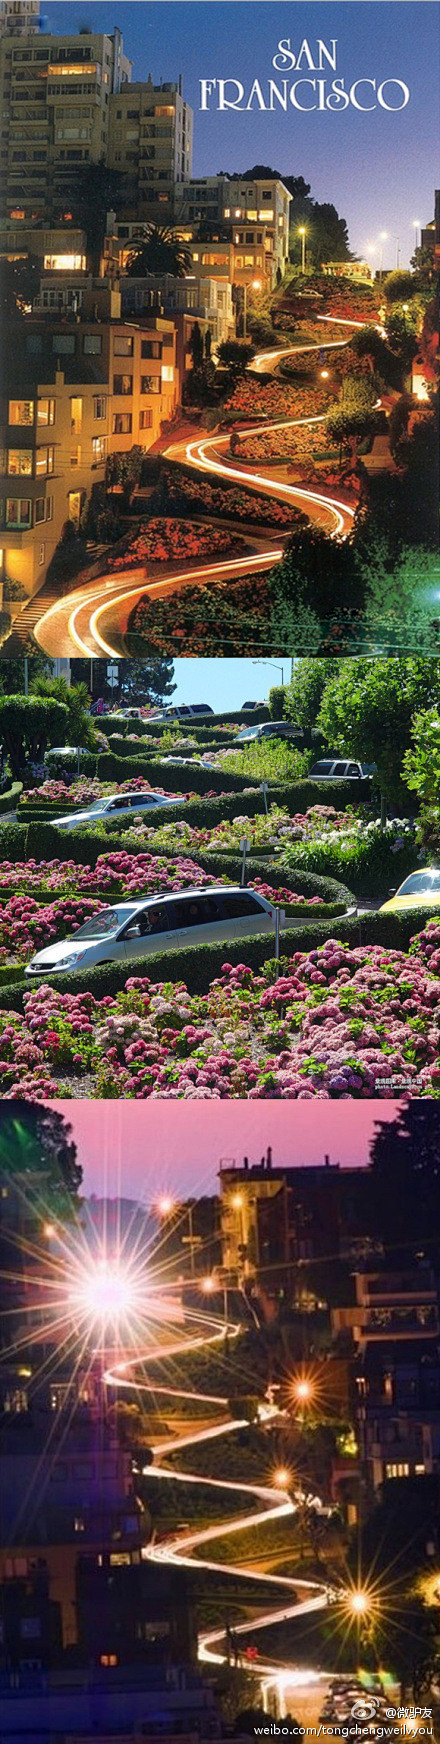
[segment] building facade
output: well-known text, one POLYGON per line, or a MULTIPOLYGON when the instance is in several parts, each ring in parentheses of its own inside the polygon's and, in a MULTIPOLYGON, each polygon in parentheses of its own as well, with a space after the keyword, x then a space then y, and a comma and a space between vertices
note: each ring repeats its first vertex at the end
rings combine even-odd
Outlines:
MULTIPOLYGON (((108 453, 127 453, 135 443, 148 450, 160 434, 162 421, 171 419, 177 400, 176 340, 174 322, 152 316, 141 324, 85 317, 82 321, 30 320, 19 330, 11 359, 4 357, 0 399, 0 511, 3 575, 21 588, 24 599, 39 591, 67 520, 77 523, 93 485, 104 481, 108 453)), ((95 302, 99 287, 91 293, 95 302)))
POLYGON ((129 178, 130 187, 128 197, 139 217, 150 216, 160 223, 168 221, 180 199, 183 187, 191 177, 193 141, 193 112, 182 96, 181 82, 154 85, 151 77, 145 82, 133 82, 129 89, 122 87, 110 97, 109 116, 108 165, 129 178))
POLYGON ((5 226, 42 220, 69 221, 76 173, 88 163, 97 163, 108 156, 110 98, 131 79, 131 64, 124 53, 121 34, 116 28, 112 35, 80 32, 75 38, 69 35, 13 36, 7 31, 0 40, 0 106, 2 114, 0 157, 0 222, 5 226))
MULTIPOLYGON (((273 178, 248 180, 231 179, 224 175, 189 181, 189 185, 180 190, 181 200, 179 213, 176 188, 176 214, 192 225, 195 238, 211 226, 227 226, 239 256, 241 272, 245 272, 247 255, 250 275, 256 274, 272 281, 263 287, 272 289, 283 274, 289 257, 289 212, 291 196, 281 180, 273 178), (255 255, 261 253, 260 273, 255 255)), ((246 282, 242 277, 237 283, 246 282)))

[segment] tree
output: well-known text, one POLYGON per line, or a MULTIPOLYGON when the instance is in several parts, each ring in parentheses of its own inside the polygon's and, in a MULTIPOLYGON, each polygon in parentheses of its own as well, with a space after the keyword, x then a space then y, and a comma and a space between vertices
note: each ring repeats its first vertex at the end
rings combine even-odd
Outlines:
POLYGON ((315 726, 320 706, 326 686, 337 673, 340 665, 340 661, 315 658, 304 658, 296 662, 292 679, 285 692, 285 711, 287 716, 302 728, 307 730, 315 726))
POLYGON ((338 404, 326 415, 325 426, 327 435, 340 446, 340 451, 345 450, 350 469, 356 464, 360 442, 374 433, 378 425, 378 415, 375 409, 375 401, 377 397, 377 389, 370 378, 355 376, 347 376, 343 381, 338 404))
POLYGON ((392 1121, 376 1121, 370 1147, 377 1225, 387 1242, 409 1244, 434 1240, 438 1247, 440 1223, 440 1103, 435 1100, 428 1102, 415 1099, 400 1108, 392 1121))
MULTIPOLYGON (((17 659, 2 658, 0 665, 0 694, 24 694, 25 686, 25 659, 22 657, 17 659)), ((35 652, 31 652, 28 659, 28 683, 32 690, 33 681, 39 676, 44 676, 51 671, 51 661, 47 656, 35 652)))
POLYGON ((48 745, 65 744, 68 720, 67 706, 51 697, 25 696, 0 696, 0 740, 8 757, 13 779, 20 779, 29 761, 42 762, 48 745))
POLYGON ((220 362, 230 369, 231 376, 238 377, 244 374, 253 354, 253 346, 240 341, 231 339, 222 341, 217 349, 220 362))
POLYGON ((418 823, 418 839, 429 853, 437 857, 440 850, 440 715, 438 707, 431 706, 428 710, 419 713, 414 718, 411 732, 412 746, 406 751, 403 763, 404 778, 409 789, 416 792, 421 807, 418 823))
POLYGON ((115 485, 122 486, 124 498, 127 502, 135 485, 140 481, 144 459, 144 451, 140 445, 134 444, 128 452, 113 452, 108 455, 106 466, 106 485, 109 490, 115 485))
POLYGON ((385 278, 383 282, 383 291, 387 302, 389 303, 409 301, 415 294, 417 287, 415 283, 414 276, 410 271, 398 268, 389 273, 385 278))
POLYGON ((83 1172, 77 1161, 77 1150, 69 1125, 59 1110, 35 1103, 14 1098, 0 1103, 0 1180, 4 1182, 19 1175, 23 1178, 23 1191, 26 1191, 27 1177, 30 1192, 32 1188, 33 1177, 37 1177, 37 1189, 46 1209, 65 1211, 75 1206, 83 1172), (42 1186, 38 1185, 39 1175, 45 1177, 42 1186))
POLYGON ((176 689, 174 681, 174 665, 171 658, 158 656, 146 662, 133 660, 121 662, 121 689, 124 699, 159 704, 170 698, 176 689))
POLYGON ((286 687, 279 685, 270 687, 268 701, 270 718, 275 721, 282 721, 285 717, 285 707, 286 687))
POLYGON ((340 752, 376 764, 382 801, 381 816, 385 822, 387 799, 400 803, 404 800, 402 769, 404 754, 410 744, 412 724, 417 711, 437 697, 440 677, 440 663, 436 660, 397 657, 389 659, 363 659, 342 661, 338 672, 325 690, 317 719, 326 740, 340 752))
POLYGON ((132 253, 128 259, 126 269, 127 276, 135 278, 144 277, 150 274, 167 274, 181 279, 192 270, 192 258, 190 250, 180 239, 175 229, 168 225, 160 226, 152 223, 148 227, 146 238, 132 253))
POLYGON ((204 347, 203 338, 199 323, 196 321, 193 325, 191 331, 189 350, 192 358, 193 369, 197 370, 203 366, 204 356, 204 347))
POLYGON ((85 231, 91 270, 94 276, 98 276, 107 220, 108 211, 121 209, 126 199, 126 178, 118 171, 109 169, 103 157, 98 163, 85 163, 78 168, 75 179, 76 187, 72 196, 73 214, 75 219, 85 231))
POLYGON ((67 742, 73 746, 92 749, 94 744, 94 733, 89 713, 90 695, 86 684, 81 682, 76 684, 69 685, 63 676, 52 678, 38 676, 32 683, 32 693, 40 697, 52 698, 65 705, 68 714, 67 735, 67 742))

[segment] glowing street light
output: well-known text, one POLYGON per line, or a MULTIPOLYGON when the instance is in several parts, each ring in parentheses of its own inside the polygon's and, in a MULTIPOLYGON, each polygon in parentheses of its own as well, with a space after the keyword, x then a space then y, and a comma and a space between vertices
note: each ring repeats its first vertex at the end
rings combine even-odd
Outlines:
POLYGON ((301 269, 303 274, 305 273, 306 257, 306 227, 301 225, 298 229, 298 233, 301 238, 301 269))
POLYGON ((368 1612, 369 1606, 369 1600, 367 1592, 361 1589, 355 1589, 349 1595, 347 1600, 348 1606, 353 1615, 360 1617, 368 1612))
POLYGON ((157 1201, 157 1211, 161 1217, 165 1217, 169 1216, 175 1207, 175 1202, 171 1195, 164 1195, 157 1201))
POLYGON ((421 221, 418 219, 412 221, 412 226, 416 232, 415 243, 416 248, 420 247, 421 241, 421 221), (420 233, 420 245, 419 242, 419 231, 420 233))
POLYGON ((210 1274, 201 1280, 200 1287, 203 1293, 207 1295, 212 1294, 215 1289, 215 1280, 210 1274))
POLYGON ((235 1210, 240 1210, 243 1204, 243 1198, 242 1194, 237 1193, 232 1196, 232 1205, 235 1210))
POLYGON ((304 1377, 294 1382, 293 1387, 293 1394, 300 1404, 306 1404, 311 1401, 313 1394, 313 1387, 311 1381, 304 1377))
POLYGON ((326 369, 322 369, 320 373, 321 377, 321 379, 325 380, 328 379, 329 375, 329 371, 326 369))
POLYGON ((290 1475, 288 1468, 284 1467, 278 1467, 273 1474, 273 1483, 280 1489, 285 1490, 289 1487, 290 1475))
POLYGON ((69 1288, 69 1299, 71 1308, 90 1330, 111 1328, 121 1330, 122 1325, 139 1306, 141 1285, 139 1277, 130 1265, 125 1265, 119 1259, 105 1258, 101 1260, 95 1268, 80 1266, 74 1269, 69 1288))

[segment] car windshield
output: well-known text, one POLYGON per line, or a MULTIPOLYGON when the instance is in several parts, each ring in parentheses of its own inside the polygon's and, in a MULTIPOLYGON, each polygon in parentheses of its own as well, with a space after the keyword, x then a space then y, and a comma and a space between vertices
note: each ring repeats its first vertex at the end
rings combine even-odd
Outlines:
POLYGON ((424 870, 414 874, 407 878, 398 892, 399 895, 416 894, 435 892, 440 894, 440 870, 434 869, 430 870, 424 870))
POLYGON ((257 737, 258 729, 249 728, 243 731, 237 735, 237 741, 240 740, 241 742, 248 741, 252 740, 257 737))
POLYGON ((75 932, 75 942, 79 939, 98 939, 115 933, 124 920, 128 919, 128 915, 114 909, 107 908, 103 910, 87 922, 75 932))

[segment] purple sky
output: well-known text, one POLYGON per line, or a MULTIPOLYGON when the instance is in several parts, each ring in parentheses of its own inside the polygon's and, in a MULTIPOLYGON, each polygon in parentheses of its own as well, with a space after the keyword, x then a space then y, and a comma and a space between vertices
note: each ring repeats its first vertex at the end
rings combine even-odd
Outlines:
POLYGON ((259 1102, 258 1106, 239 1101, 210 1102, 205 1105, 156 1101, 115 1103, 111 1102, 56 1102, 57 1107, 71 1124, 84 1174, 83 1191, 111 1197, 122 1194, 151 1204, 162 1191, 169 1190, 179 1194, 214 1192, 220 1159, 241 1159, 247 1153, 251 1162, 258 1162, 268 1144, 272 1145, 274 1163, 318 1164, 328 1151, 332 1162, 340 1161, 342 1165, 364 1164, 368 1159, 369 1141, 376 1119, 392 1119, 398 1103, 370 1101, 352 1103, 314 1102, 293 1103, 259 1102))
MULTIPOLYGON (((424 223, 433 217, 434 143, 438 135, 438 59, 439 13, 432 0, 368 0, 368 4, 344 0, 296 0, 292 5, 265 0, 255 10, 251 0, 225 4, 195 0, 171 4, 160 0, 56 0, 41 9, 51 30, 75 33, 83 22, 95 30, 112 31, 116 24, 121 27, 126 51, 133 61, 133 78, 174 79, 182 72, 184 95, 194 108, 194 175, 246 169, 258 161, 285 173, 305 176, 316 199, 333 202, 348 221, 351 248, 363 257, 368 244, 378 246, 378 233, 387 232, 385 266, 394 267, 398 234, 402 264, 407 264, 414 248, 414 220, 424 223), (410 102, 402 112, 391 114, 379 106, 366 114, 351 106, 339 113, 290 111, 225 113, 200 112, 200 78, 240 78, 247 91, 256 77, 265 85, 269 77, 278 77, 271 64, 279 41, 290 36, 297 53, 303 38, 337 42, 337 76, 344 78, 346 88, 357 79, 403 79, 411 89, 410 102)), ((370 104, 368 88, 360 102, 370 104)), ((312 100, 304 91, 300 102, 312 100)), ((371 261, 379 266, 378 252, 371 261)))

